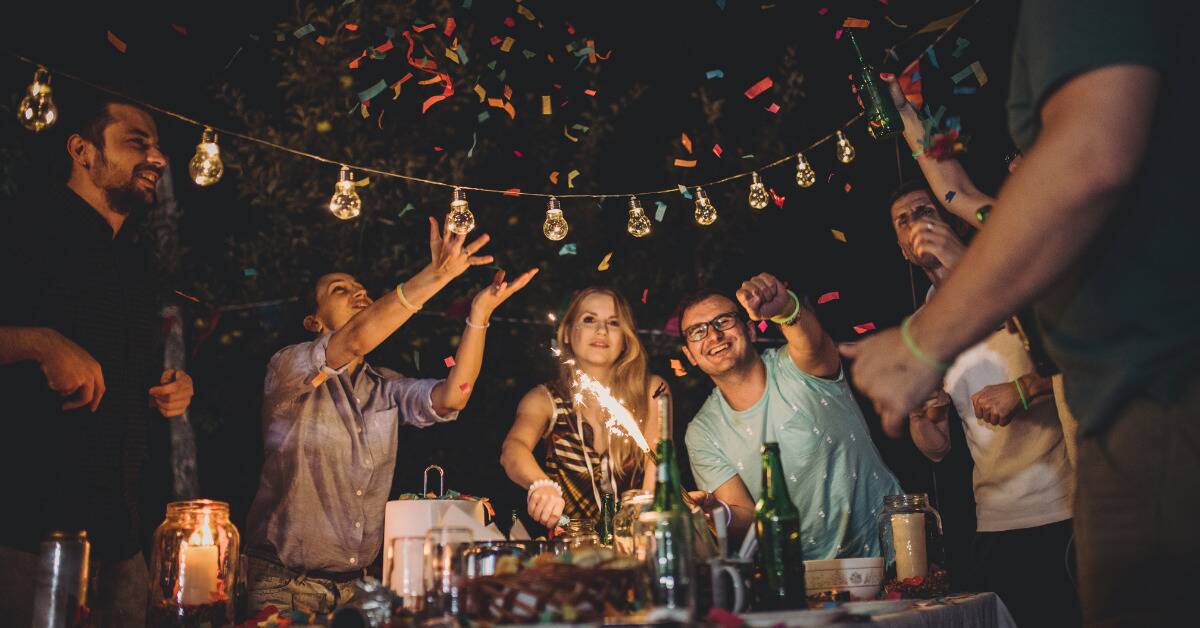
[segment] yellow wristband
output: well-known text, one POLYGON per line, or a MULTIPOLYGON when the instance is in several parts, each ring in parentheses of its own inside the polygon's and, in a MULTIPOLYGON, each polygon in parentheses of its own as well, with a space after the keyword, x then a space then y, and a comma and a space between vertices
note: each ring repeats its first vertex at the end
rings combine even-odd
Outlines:
POLYGON ((395 292, 402 306, 415 312, 420 310, 421 306, 412 304, 407 298, 403 290, 403 283, 399 283, 395 289, 395 292))
POLYGON ((792 312, 786 316, 782 315, 771 317, 770 321, 783 326, 792 325, 800 314, 800 302, 796 294, 788 289, 788 293, 793 300, 794 308, 792 312))

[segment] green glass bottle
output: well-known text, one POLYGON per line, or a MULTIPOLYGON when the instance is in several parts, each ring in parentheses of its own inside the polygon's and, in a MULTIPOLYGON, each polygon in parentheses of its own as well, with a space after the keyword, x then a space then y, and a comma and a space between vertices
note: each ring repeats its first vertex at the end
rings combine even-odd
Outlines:
POLYGON ((695 610, 695 570, 693 554, 693 535, 691 512, 684 501, 673 443, 669 398, 664 394, 657 398, 661 428, 656 454, 656 484, 652 509, 639 517, 639 524, 653 530, 653 552, 648 556, 653 578, 651 589, 652 602, 655 607, 675 610, 674 620, 688 621, 695 610))
POLYGON ((601 492, 600 517, 597 528, 601 545, 612 547, 613 543, 613 519, 616 513, 616 501, 613 493, 609 492, 601 492))
POLYGON ((904 132, 903 122, 886 85, 881 83, 877 69, 867 61, 851 28, 843 31, 853 47, 857 60, 858 67, 852 74, 854 83, 864 108, 868 134, 875 140, 885 139, 904 132))
POLYGON ((756 529, 758 544, 755 578, 756 610, 775 610, 804 608, 806 604, 805 591, 805 573, 800 532, 800 513, 791 500, 786 487, 778 443, 770 442, 762 445, 762 492, 755 509, 756 529))

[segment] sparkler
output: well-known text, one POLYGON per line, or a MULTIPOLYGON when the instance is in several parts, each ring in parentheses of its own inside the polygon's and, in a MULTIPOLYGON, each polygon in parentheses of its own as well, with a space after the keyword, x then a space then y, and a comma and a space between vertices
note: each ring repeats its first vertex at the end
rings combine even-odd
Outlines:
POLYGON ((632 414, 621 402, 613 397, 611 391, 606 387, 580 370, 576 369, 574 381, 575 395, 575 401, 580 404, 584 404, 584 393, 589 393, 607 414, 608 418, 605 423, 605 427, 612 431, 623 434, 633 439, 636 445, 644 452, 648 452, 650 447, 632 414))

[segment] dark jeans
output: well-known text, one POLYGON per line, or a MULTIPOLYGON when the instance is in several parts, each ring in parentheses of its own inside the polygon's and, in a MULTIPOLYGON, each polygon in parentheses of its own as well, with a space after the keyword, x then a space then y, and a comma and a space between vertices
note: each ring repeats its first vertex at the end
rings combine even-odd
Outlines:
POLYGON ((1090 626, 1146 626, 1194 623, 1197 594, 1197 575, 1200 571, 1200 373, 1192 376, 1180 399, 1168 404, 1143 395, 1133 398, 1121 407, 1114 422, 1100 434, 1090 434, 1080 438, 1075 522, 1081 596, 1085 623, 1090 626))
MULTIPOLYGON (((143 555, 139 553, 129 559, 118 561, 91 561, 87 603, 91 611, 91 625, 107 628, 144 627, 148 592, 148 571, 143 555)), ((28 626, 32 624, 33 600, 37 583, 39 555, 0 545, 0 624, 11 626, 28 626)))
POLYGON ((1072 547, 1072 521, 1067 520, 1037 527, 996 532, 978 532, 973 545, 973 568, 970 581, 972 589, 997 593, 1020 628, 1043 626, 1067 628, 1080 625, 1080 612, 1078 596, 1070 575, 1075 563, 1072 547))

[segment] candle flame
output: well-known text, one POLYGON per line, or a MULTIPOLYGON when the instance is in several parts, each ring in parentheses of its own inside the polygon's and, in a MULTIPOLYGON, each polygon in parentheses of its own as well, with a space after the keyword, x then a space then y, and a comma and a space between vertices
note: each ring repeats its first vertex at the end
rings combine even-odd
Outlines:
POLYGON ((584 393, 589 393, 607 414, 608 418, 605 423, 605 428, 632 438, 637 446, 644 452, 648 452, 650 447, 631 412, 618 400, 614 398, 609 389, 582 371, 576 369, 574 381, 576 392, 574 397, 577 403, 584 404, 584 393))
POLYGON ((210 546, 215 544, 214 535, 210 524, 209 513, 206 511, 203 516, 201 526, 193 532, 187 543, 193 546, 197 546, 206 545, 210 546))

